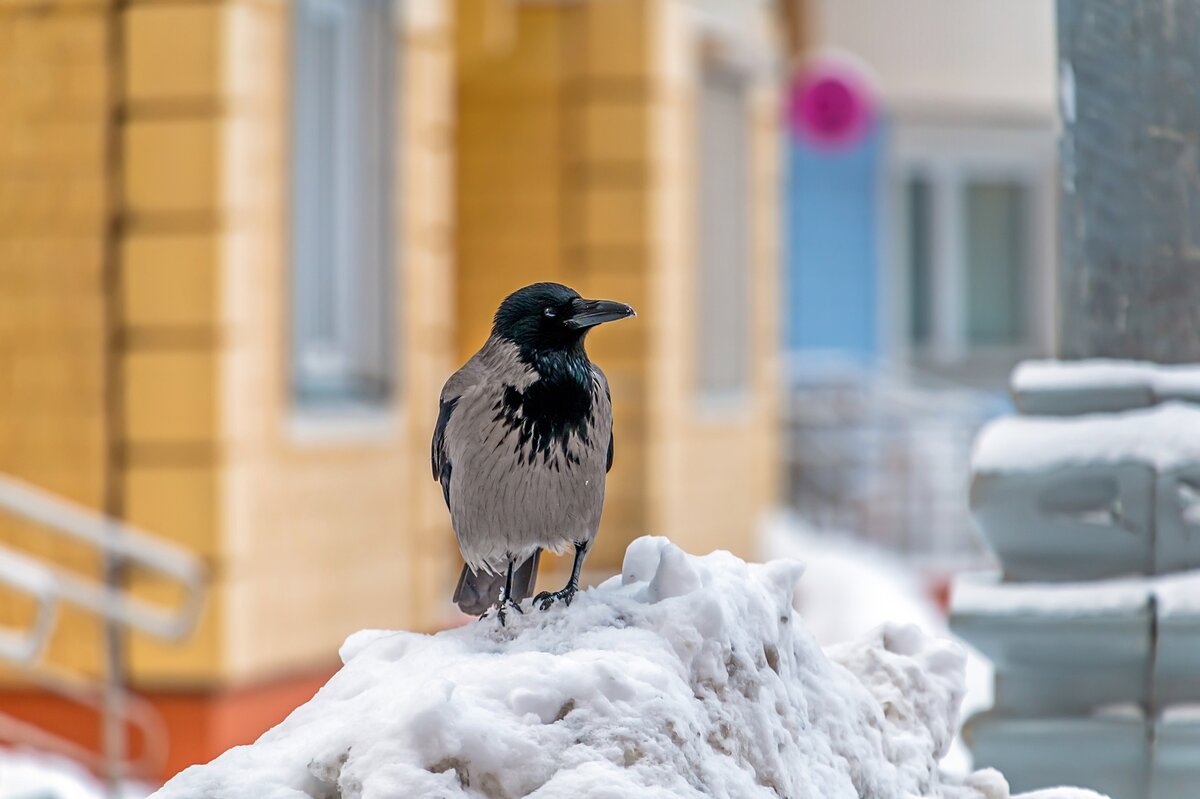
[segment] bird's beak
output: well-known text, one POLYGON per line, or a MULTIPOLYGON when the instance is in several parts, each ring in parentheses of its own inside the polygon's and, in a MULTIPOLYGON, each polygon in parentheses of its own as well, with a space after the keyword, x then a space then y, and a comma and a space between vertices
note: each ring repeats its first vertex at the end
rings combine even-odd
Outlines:
POLYGON ((577 299, 572 302, 573 314, 563 322, 565 326, 575 329, 586 329, 604 323, 631 317, 636 315, 631 307, 622 303, 605 300, 591 300, 577 299))

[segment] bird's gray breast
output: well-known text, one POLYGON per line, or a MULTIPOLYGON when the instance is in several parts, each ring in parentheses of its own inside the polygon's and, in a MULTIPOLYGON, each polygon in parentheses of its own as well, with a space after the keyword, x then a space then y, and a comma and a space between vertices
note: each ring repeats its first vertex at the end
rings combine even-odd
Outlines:
POLYGON ((526 375, 513 379, 502 377, 483 381, 461 396, 447 427, 447 443, 453 468, 449 494, 451 516, 464 558, 474 567, 503 568, 508 557, 524 557, 538 547, 555 550, 593 538, 598 528, 604 497, 607 452, 611 433, 611 407, 607 392, 590 368, 576 390, 526 375))

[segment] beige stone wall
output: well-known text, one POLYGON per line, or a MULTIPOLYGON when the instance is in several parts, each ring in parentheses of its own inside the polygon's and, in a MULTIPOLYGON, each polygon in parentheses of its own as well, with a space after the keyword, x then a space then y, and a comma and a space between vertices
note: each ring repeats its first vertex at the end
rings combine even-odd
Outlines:
MULTIPOLYGON (((0 5, 0 472, 36 484, 90 507, 104 508, 108 486, 108 318, 109 309, 107 233, 113 214, 108 153, 112 143, 113 73, 109 49, 115 21, 109 2, 42 3, 10 0, 0 5)), ((99 668, 100 629, 82 613, 66 609, 48 655, 49 662, 94 671, 99 668)), ((0 542, 93 574, 98 565, 93 553, 6 517, 0 517, 0 542)), ((26 621, 32 607, 0 586, 0 626, 26 621)))

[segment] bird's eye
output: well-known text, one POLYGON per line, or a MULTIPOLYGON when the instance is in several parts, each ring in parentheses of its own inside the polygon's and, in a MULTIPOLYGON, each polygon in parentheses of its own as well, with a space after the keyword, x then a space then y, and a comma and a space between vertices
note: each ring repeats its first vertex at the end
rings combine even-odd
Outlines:
POLYGON ((553 319, 557 317, 557 312, 553 307, 548 307, 544 309, 543 314, 547 319, 553 319))

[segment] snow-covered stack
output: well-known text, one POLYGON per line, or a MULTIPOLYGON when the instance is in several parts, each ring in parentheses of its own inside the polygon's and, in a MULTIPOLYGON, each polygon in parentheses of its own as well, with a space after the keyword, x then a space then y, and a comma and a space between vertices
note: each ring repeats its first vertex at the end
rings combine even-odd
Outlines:
MULTIPOLYGON (((955 644, 926 637, 914 627, 882 627, 860 641, 821 651, 792 607, 793 590, 802 568, 792 560, 751 566, 725 552, 693 558, 661 538, 642 538, 629 546, 622 575, 578 595, 571 607, 511 617, 507 628, 490 619, 434 635, 366 631, 349 638, 341 653, 346 666, 308 703, 255 743, 183 772, 155 795, 163 799, 206 797, 429 799, 504 797, 595 799, 722 797, 733 799, 915 799, 919 797, 1006 799, 1008 787, 995 771, 978 772, 961 784, 946 784, 936 766, 953 738, 962 690, 963 653, 955 644)), ((1052 795, 1061 799, 1095 796, 1066 790, 1052 795)))
POLYGON ((995 708, 968 721, 967 736, 978 763, 1001 768, 1019 789, 1065 783, 1083 784, 1109 793, 1116 799, 1186 799, 1200 794, 1200 565, 1200 368, 1106 361, 1050 362, 1023 363, 1013 375, 1013 394, 1020 415, 995 421, 980 434, 972 459, 971 511, 1002 563, 1002 575, 966 575, 957 582, 952 600, 952 626, 996 662, 995 708))

